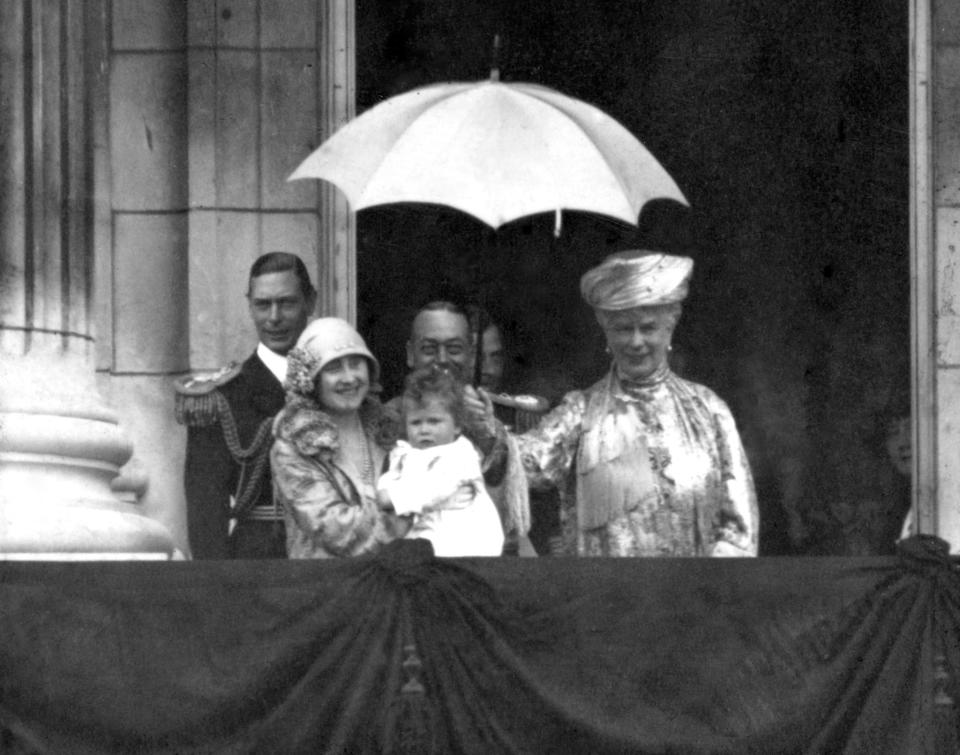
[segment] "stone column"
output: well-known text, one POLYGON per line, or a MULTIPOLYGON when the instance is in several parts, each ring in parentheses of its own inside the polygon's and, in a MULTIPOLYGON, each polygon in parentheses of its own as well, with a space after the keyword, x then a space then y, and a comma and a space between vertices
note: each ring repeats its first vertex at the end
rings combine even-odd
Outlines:
POLYGON ((936 368, 935 347, 936 332, 935 315, 936 267, 933 240, 932 212, 931 37, 931 0, 911 0, 909 33, 911 60, 909 68, 911 145, 910 162, 911 203, 910 214, 911 236, 911 337, 913 428, 913 526, 916 531, 929 534, 937 533, 937 463, 936 368))
POLYGON ((931 123, 927 133, 929 149, 932 154, 932 174, 927 197, 932 196, 932 225, 935 284, 930 297, 935 303, 935 374, 932 381, 935 400, 936 422, 929 430, 935 432, 936 496, 937 506, 932 531, 949 542, 954 553, 960 552, 960 408, 960 84, 960 7, 952 0, 934 0, 930 35, 933 49, 927 54, 932 63, 931 123))
POLYGON ((111 409, 96 390, 91 310, 92 306, 92 148, 89 124, 92 118, 87 82, 103 70, 102 46, 98 44, 102 3, 77 0, 14 0, 0 3, 0 101, 4 111, 0 125, 0 558, 168 558, 174 550, 169 533, 162 525, 141 515, 129 494, 125 500, 113 490, 119 469, 132 453, 111 409))
MULTIPOLYGON (((331 0, 320 4, 323 14, 320 19, 319 51, 320 67, 318 100, 321 108, 319 142, 323 141, 355 116, 355 63, 356 53, 355 30, 355 12, 353 0, 331 0)), ((351 210, 345 196, 334 185, 318 180, 320 219, 320 252, 322 261, 318 278, 322 313, 341 317, 356 325, 356 300, 357 274, 355 213, 351 210)))
POLYGON ((917 532, 937 535, 950 543, 952 553, 960 552, 960 374, 960 125, 960 7, 952 0, 910 0, 911 161, 911 259, 913 394, 914 502, 913 523, 917 532))

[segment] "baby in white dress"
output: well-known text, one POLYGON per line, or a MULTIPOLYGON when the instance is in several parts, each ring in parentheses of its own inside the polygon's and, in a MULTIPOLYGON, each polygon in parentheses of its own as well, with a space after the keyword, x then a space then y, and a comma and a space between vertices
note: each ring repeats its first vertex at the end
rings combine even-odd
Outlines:
POLYGON ((504 540, 503 529, 495 505, 484 487, 478 450, 461 433, 463 409, 463 387, 449 372, 429 368, 417 371, 408 376, 402 402, 406 441, 400 440, 390 455, 390 468, 378 481, 378 500, 382 508, 413 517, 413 524, 405 537, 430 539, 435 555, 443 557, 501 556, 504 540))

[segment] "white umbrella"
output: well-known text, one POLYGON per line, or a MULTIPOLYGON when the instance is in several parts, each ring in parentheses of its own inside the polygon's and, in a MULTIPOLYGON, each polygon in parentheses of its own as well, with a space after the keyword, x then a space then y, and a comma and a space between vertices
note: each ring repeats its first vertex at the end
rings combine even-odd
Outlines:
POLYGON ((596 107, 540 85, 486 81, 436 84, 393 97, 370 109, 340 129, 300 164, 289 179, 318 178, 332 182, 344 192, 354 210, 396 202, 415 202, 445 205, 467 212, 494 228, 518 218, 542 212, 556 212, 558 232, 561 209, 594 212, 636 225, 642 206, 652 198, 667 198, 688 204, 678 186, 652 155, 625 127, 596 107))

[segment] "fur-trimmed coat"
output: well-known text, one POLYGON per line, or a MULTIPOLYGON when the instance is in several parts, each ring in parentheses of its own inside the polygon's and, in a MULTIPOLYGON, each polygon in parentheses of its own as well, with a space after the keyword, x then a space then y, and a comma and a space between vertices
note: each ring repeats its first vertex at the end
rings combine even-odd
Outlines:
POLYGON ((372 480, 363 480, 355 465, 345 463, 341 453, 337 428, 312 400, 306 399, 289 400, 274 422, 274 443, 271 453, 275 499, 282 506, 286 525, 287 553, 290 558, 328 558, 360 555, 373 552, 402 534, 403 527, 398 517, 381 511, 376 502, 375 483, 387 454, 395 442, 395 424, 384 416, 378 400, 368 396, 360 410, 362 423, 367 436, 372 480))

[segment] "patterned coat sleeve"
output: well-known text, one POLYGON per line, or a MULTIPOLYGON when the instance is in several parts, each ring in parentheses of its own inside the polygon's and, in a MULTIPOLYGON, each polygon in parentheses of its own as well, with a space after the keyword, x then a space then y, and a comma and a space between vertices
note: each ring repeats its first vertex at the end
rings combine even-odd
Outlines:
POLYGON ((751 469, 732 414, 725 402, 714 396, 711 404, 723 468, 722 473, 726 495, 724 510, 732 521, 736 522, 736 527, 727 527, 722 530, 711 555, 722 556, 757 556, 758 550, 759 513, 751 469))
POLYGON ((277 438, 271 452, 271 460, 277 497, 283 506, 288 530, 288 550, 291 557, 296 558, 353 556, 373 551, 394 537, 375 502, 359 495, 344 472, 332 464, 323 465, 314 459, 302 456, 290 442, 277 438))
POLYGON ((585 394, 581 391, 573 391, 565 396, 562 402, 542 419, 537 427, 517 437, 517 442, 528 482, 532 488, 541 489, 549 487, 564 488, 566 478, 574 461, 580 438, 583 417, 586 405, 585 394))

